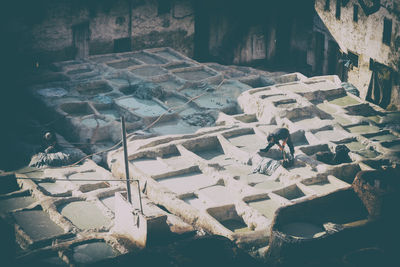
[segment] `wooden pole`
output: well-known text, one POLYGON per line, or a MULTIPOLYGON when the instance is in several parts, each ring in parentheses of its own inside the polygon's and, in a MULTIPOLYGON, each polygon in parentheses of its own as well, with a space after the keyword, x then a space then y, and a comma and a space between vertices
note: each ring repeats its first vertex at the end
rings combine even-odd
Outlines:
POLYGON ((129 172, 128 157, 127 148, 126 135, 125 120, 124 116, 121 117, 122 129, 122 133, 123 145, 124 153, 125 169, 126 177, 127 193, 128 202, 132 204, 131 193, 129 178, 129 172))

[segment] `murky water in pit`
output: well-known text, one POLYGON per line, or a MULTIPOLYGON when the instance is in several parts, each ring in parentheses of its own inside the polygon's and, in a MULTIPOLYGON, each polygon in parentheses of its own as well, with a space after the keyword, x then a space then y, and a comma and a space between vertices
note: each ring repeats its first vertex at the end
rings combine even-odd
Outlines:
POLYGON ((83 264, 87 264, 96 262, 107 258, 111 258, 117 256, 118 253, 110 246, 107 244, 103 242, 94 242, 92 243, 84 244, 74 247, 73 252, 73 259, 78 263, 83 264))
POLYGON ((137 62, 133 60, 122 60, 120 61, 107 63, 108 66, 118 69, 123 69, 127 68, 131 66, 139 65, 140 63, 137 62))
POLYGON ((21 197, 17 197, 2 199, 0 201, 0 214, 3 213, 4 213, 17 209, 24 208, 32 204, 36 201, 33 197, 29 196, 19 196, 21 197))
POLYGON ((174 54, 167 51, 158 51, 160 52, 155 52, 153 53, 161 56, 169 60, 174 61, 181 60, 183 59, 179 56, 174 54))
POLYGON ((83 124, 88 127, 91 128, 99 127, 105 125, 107 122, 101 119, 90 118, 86 118, 88 119, 85 119, 81 121, 82 123, 83 124))
POLYGON ((280 204, 279 203, 268 198, 266 199, 264 199, 252 201, 248 203, 249 206, 257 210, 266 217, 272 220, 274 218, 274 214, 276 210, 280 207, 280 204))
POLYGON ((204 70, 197 70, 195 71, 190 71, 178 72, 174 74, 182 79, 194 81, 201 80, 208 78, 213 76, 214 75, 204 70))
POLYGON ((282 226, 280 230, 285 233, 296 237, 307 238, 312 238, 320 235, 324 233, 325 231, 323 228, 317 225, 309 223, 301 222, 292 222, 294 223, 289 223, 282 226))
POLYGON ((195 133, 201 127, 197 126, 192 126, 181 121, 169 121, 171 122, 158 123, 150 129, 155 132, 161 135, 180 134, 186 134, 195 133))
POLYGON ((51 238, 63 234, 64 230, 59 226, 52 221, 47 213, 41 210, 30 210, 28 211, 23 211, 13 214, 17 224, 21 226, 24 231, 32 240, 36 241, 51 238))
POLYGON ((168 80, 168 81, 157 83, 165 89, 168 90, 174 91, 182 87, 182 84, 174 81, 175 80, 168 80))
POLYGON ((133 54, 132 57, 141 61, 145 63, 146 64, 164 64, 166 61, 155 56, 153 56, 143 53, 135 53, 137 54, 133 54))
POLYGON ((165 74, 168 72, 166 70, 160 67, 156 66, 146 66, 146 67, 135 69, 130 71, 133 73, 140 76, 145 77, 155 76, 165 74))
POLYGON ((113 120, 120 119, 121 117, 119 113, 115 110, 110 109, 108 110, 99 110, 100 113, 107 116, 108 118, 113 120))
POLYGON ((164 113, 166 110, 157 103, 155 101, 149 100, 138 99, 133 97, 127 97, 129 98, 124 98, 116 101, 118 104, 126 108, 133 109, 134 112, 142 116, 158 116, 164 113))
POLYGON ((84 201, 74 201, 76 202, 71 202, 60 207, 60 211, 62 215, 69 219, 72 223, 80 229, 85 230, 98 228, 107 227, 111 224, 111 220, 102 213, 97 207, 97 206, 92 203, 84 201))

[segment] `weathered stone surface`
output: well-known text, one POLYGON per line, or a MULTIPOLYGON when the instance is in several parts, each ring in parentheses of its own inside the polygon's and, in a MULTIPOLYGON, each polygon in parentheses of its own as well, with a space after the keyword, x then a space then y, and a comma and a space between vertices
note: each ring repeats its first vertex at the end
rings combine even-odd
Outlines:
POLYGON ((382 219, 388 220, 395 219, 394 210, 395 210, 400 199, 399 197, 400 183, 398 178, 400 177, 400 170, 398 166, 390 167, 384 170, 376 170, 362 171, 357 174, 352 186, 364 204, 368 211, 371 219, 382 219))

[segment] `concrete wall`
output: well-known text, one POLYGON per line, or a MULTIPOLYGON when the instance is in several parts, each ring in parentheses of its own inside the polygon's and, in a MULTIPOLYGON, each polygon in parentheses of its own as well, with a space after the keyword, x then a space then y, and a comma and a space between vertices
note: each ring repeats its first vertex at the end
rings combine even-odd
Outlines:
POLYGON ((114 39, 125 38, 129 37, 130 33, 132 38, 131 42, 132 50, 139 50, 144 48, 169 46, 189 56, 193 54, 194 19, 192 0, 171 0, 170 10, 162 14, 158 14, 159 3, 167 0, 90 0, 83 1, 75 0, 46 0, 34 1, 19 0, 8 9, 8 16, 5 27, 5 34, 16 47, 16 52, 20 55, 24 55, 26 61, 37 61, 44 62, 64 60, 74 58, 77 50, 74 46, 73 27, 82 23, 88 23, 89 27, 88 41, 89 55, 111 53, 114 49, 114 39), (132 11, 130 15, 130 6, 132 11))
MULTIPOLYGON (((358 55, 359 59, 359 67, 352 67, 348 73, 348 81, 356 86, 360 91, 360 97, 365 98, 372 73, 370 69, 370 59, 388 66, 398 72, 400 69, 400 19, 399 21, 400 8, 399 1, 395 0, 380 0, 381 5, 377 12, 367 16, 357 0, 349 0, 345 6, 341 5, 340 19, 336 19, 336 0, 330 0, 329 9, 325 8, 327 0, 315 0, 315 9, 319 17, 315 18, 314 30, 325 33, 325 49, 329 40, 334 40, 345 54, 349 51, 358 55), (392 28, 391 41, 390 45, 382 43, 384 23, 384 18, 392 19, 392 28), (354 5, 358 6, 358 22, 353 21, 353 13, 354 5), (321 28, 322 23, 325 30, 321 28), (397 5, 393 4, 397 1, 397 5)), ((373 1, 362 1, 371 6, 373 1)), ((327 65, 327 60, 324 63, 324 70, 326 73, 327 65)))

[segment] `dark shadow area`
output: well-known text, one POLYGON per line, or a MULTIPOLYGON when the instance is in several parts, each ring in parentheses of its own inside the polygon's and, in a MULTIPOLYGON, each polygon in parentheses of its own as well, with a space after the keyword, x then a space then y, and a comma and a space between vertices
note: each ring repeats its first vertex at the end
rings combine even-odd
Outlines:
POLYGON ((197 266, 201 267, 208 266, 247 266, 251 267, 260 266, 265 266, 250 256, 241 249, 235 246, 233 242, 226 238, 221 236, 205 236, 201 237, 188 239, 172 243, 166 246, 162 246, 146 249, 138 253, 130 253, 120 257, 102 263, 98 263, 92 266, 109 266, 113 265, 122 266, 178 266, 182 267, 197 266))
POLYGON ((242 1, 229 1, 225 0, 215 1, 196 1, 195 10, 195 36, 194 43, 195 47, 194 54, 195 59, 199 61, 213 61, 223 64, 232 64, 249 65, 268 70, 300 71, 309 74, 311 70, 307 63, 307 50, 308 40, 313 32, 314 1, 310 0, 304 1, 294 1, 290 0, 280 1, 249 0, 245 6, 242 1))

